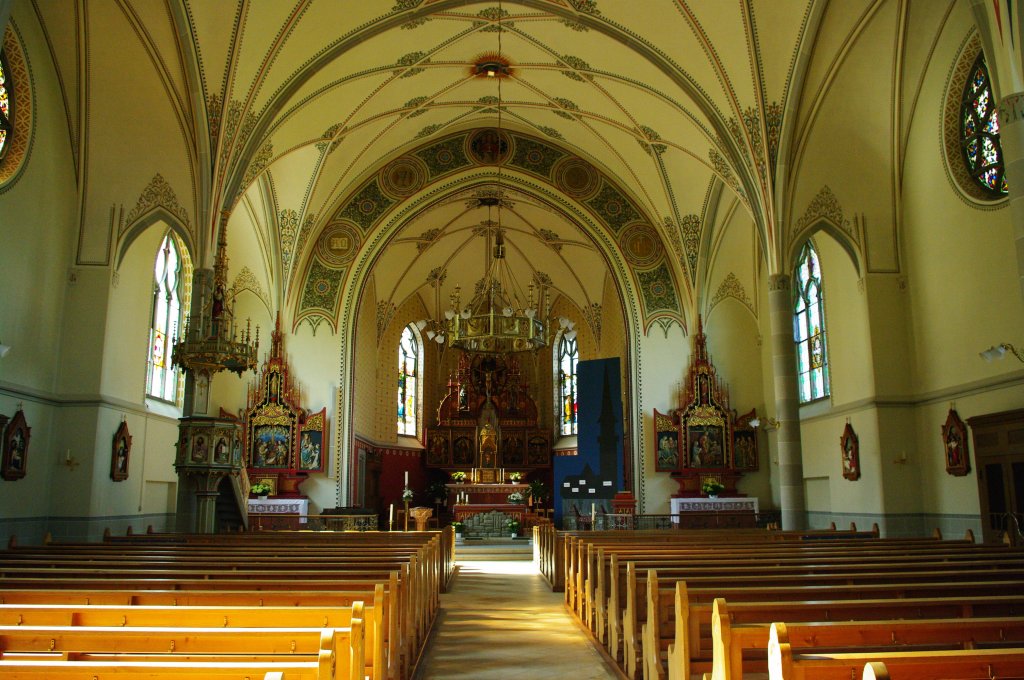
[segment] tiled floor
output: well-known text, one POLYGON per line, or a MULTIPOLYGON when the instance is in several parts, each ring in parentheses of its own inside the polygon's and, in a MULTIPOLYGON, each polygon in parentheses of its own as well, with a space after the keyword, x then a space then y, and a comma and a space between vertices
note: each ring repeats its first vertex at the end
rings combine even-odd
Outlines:
POLYGON ((564 607, 563 593, 551 591, 531 562, 524 561, 460 562, 460 570, 449 593, 441 595, 441 610, 416 678, 420 680, 444 679, 507 680, 546 678, 571 678, 575 680, 595 680, 619 677, 594 647, 590 640, 564 607))

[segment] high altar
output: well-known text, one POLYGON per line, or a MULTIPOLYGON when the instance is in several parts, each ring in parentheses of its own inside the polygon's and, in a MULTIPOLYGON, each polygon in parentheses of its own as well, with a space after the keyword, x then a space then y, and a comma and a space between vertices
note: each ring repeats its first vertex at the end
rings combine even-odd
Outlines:
POLYGON ((549 434, 538 426, 538 409, 521 374, 519 360, 513 355, 462 353, 457 370, 448 381, 447 392, 438 409, 438 424, 427 432, 426 466, 450 471, 463 471, 470 475, 469 484, 449 484, 449 508, 457 520, 463 521, 478 515, 501 515, 525 523, 526 507, 521 503, 508 502, 508 496, 516 491, 526 498, 527 485, 504 483, 508 473, 551 468, 551 454, 549 434))

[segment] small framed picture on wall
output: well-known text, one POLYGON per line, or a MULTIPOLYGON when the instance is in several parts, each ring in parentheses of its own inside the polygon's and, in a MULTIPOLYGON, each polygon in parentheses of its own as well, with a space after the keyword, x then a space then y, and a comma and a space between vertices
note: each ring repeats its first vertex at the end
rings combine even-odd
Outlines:
POLYGON ((841 437, 841 450, 843 477, 854 482, 859 479, 861 474, 859 459, 859 443, 858 438, 849 422, 847 422, 843 433, 841 437))
POLYGON ((132 436, 130 435, 126 421, 122 421, 113 438, 111 466, 110 473, 111 479, 115 481, 122 481, 128 479, 130 457, 132 442, 132 436))
POLYGON ((947 473, 954 476, 964 476, 969 473, 970 468, 966 426, 955 410, 951 408, 941 429, 943 446, 945 457, 945 464, 947 473))
POLYGON ((0 475, 3 479, 13 481, 25 477, 27 470, 27 461, 31 429, 27 424, 23 410, 19 409, 4 430, 2 461, 0 465, 0 475))

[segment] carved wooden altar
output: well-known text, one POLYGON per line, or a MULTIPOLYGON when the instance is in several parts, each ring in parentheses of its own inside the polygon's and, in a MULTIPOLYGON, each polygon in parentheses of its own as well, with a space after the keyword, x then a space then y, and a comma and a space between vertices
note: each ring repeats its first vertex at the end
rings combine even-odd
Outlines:
POLYGON ((549 434, 538 427, 538 408, 522 378, 518 359, 512 355, 464 354, 460 356, 458 370, 448 380, 447 391, 438 408, 438 424, 428 429, 426 460, 427 467, 461 470, 476 468, 483 472, 504 468, 515 470, 551 467, 551 452, 549 434))
POLYGON ((682 405, 666 414, 654 410, 656 470, 671 472, 679 485, 679 497, 700 496, 702 483, 715 479, 727 487, 723 495, 735 495, 737 482, 744 470, 757 469, 757 436, 749 422, 757 415, 753 410, 738 419, 730 406, 728 389, 719 378, 707 352, 706 339, 700 317, 693 340, 693 347, 682 397, 682 405))
POLYGON ((271 350, 263 365, 258 383, 249 388, 244 427, 246 438, 246 467, 251 482, 263 481, 269 483, 275 495, 297 495, 297 488, 307 473, 323 471, 327 454, 327 427, 326 408, 311 414, 301 406, 298 388, 291 384, 290 367, 283 353, 283 338, 278 317, 272 337, 271 350))

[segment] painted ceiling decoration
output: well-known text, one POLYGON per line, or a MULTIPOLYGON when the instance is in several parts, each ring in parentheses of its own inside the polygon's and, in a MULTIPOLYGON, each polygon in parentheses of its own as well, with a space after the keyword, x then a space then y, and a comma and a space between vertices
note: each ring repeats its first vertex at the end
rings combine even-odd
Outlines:
MULTIPOLYGON (((588 162, 545 141, 522 133, 485 128, 459 132, 399 157, 368 178, 337 209, 319 236, 306 270, 295 326, 308 317, 319 316, 338 326, 339 294, 349 265, 365 236, 378 230, 386 218, 407 196, 431 190, 431 186, 467 172, 500 164, 510 171, 519 171, 576 200, 617 243, 639 286, 644 306, 645 328, 658 317, 683 323, 683 310, 678 297, 674 271, 665 258, 666 250, 659 233, 632 199, 612 180, 588 162)), ((511 220, 503 223, 503 231, 510 231, 510 249, 533 253, 531 248, 516 245, 531 238, 541 242, 561 260, 554 272, 571 271, 575 260, 563 258, 563 251, 569 244, 587 248, 585 232, 573 239, 539 225, 550 219, 550 209, 531 200, 515 200, 509 190, 498 197, 511 220), (515 218, 534 213, 539 217, 522 218, 522 225, 515 218)), ((483 200, 497 188, 489 183, 466 199, 459 194, 445 203, 457 204, 460 214, 441 227, 435 226, 417 234, 414 226, 405 227, 395 240, 415 245, 415 258, 430 258, 433 249, 443 250, 446 236, 464 234, 467 225, 472 236, 483 236, 498 225, 493 220, 472 218, 494 201, 483 200)), ((418 289, 444 285, 444 269, 434 267, 418 289)), ((554 274, 536 269, 525 281, 554 274)), ((585 316, 596 302, 577 303, 585 316)), ((565 293, 571 287, 554 281, 555 290, 565 293)), ((399 307, 405 298, 387 301, 399 307)), ((449 284, 467 286, 468 280, 449 284)), ((440 298, 447 302, 447 292, 440 298)))
MULTIPOLYGON (((426 274, 437 267, 448 272, 444 294, 479 268, 481 239, 470 239, 488 209, 464 207, 474 192, 494 191, 497 167, 516 175, 507 192, 511 245, 537 256, 533 262, 511 249, 517 279, 527 281, 542 272, 578 311, 605 299, 599 273, 629 287, 638 329, 683 323, 705 308, 730 270, 752 291, 749 263, 760 262, 769 275, 789 270, 796 224, 808 210, 829 218, 833 198, 880 272, 898 269, 898 219, 870 202, 891 193, 901 178, 874 176, 851 163, 829 163, 828 140, 853 124, 878 133, 865 136, 882 160, 899 169, 909 136, 909 121, 924 102, 923 76, 948 37, 966 54, 949 76, 957 81, 976 46, 966 15, 956 0, 916 3, 900 0, 641 0, 369 0, 347 4, 323 0, 164 0, 85 4, 77 14, 58 3, 28 3, 57 73, 56 86, 65 109, 76 177, 105 174, 130 162, 138 173, 115 182, 89 183, 82 197, 76 264, 103 264, 109 260, 111 208, 159 205, 191 232, 190 255, 198 268, 212 267, 217 218, 225 210, 232 212, 232 244, 286 320, 338 327, 344 287, 363 252, 378 255, 377 230, 388 223, 388 242, 373 264, 375 300, 399 308, 414 295, 436 307, 426 274), (122 93, 127 77, 133 83, 131 108, 102 110, 122 93), (477 65, 499 56, 504 78, 481 77, 477 65), (496 146, 478 134, 497 128, 499 114, 505 125, 496 146), (612 251, 629 270, 624 273, 604 262, 612 251), (742 228, 743 241, 721 235, 742 228), (595 216, 588 225, 573 210, 595 216), (826 184, 833 195, 814 198, 826 184)), ((11 63, 18 79, 31 82, 31 68, 11 63)))

